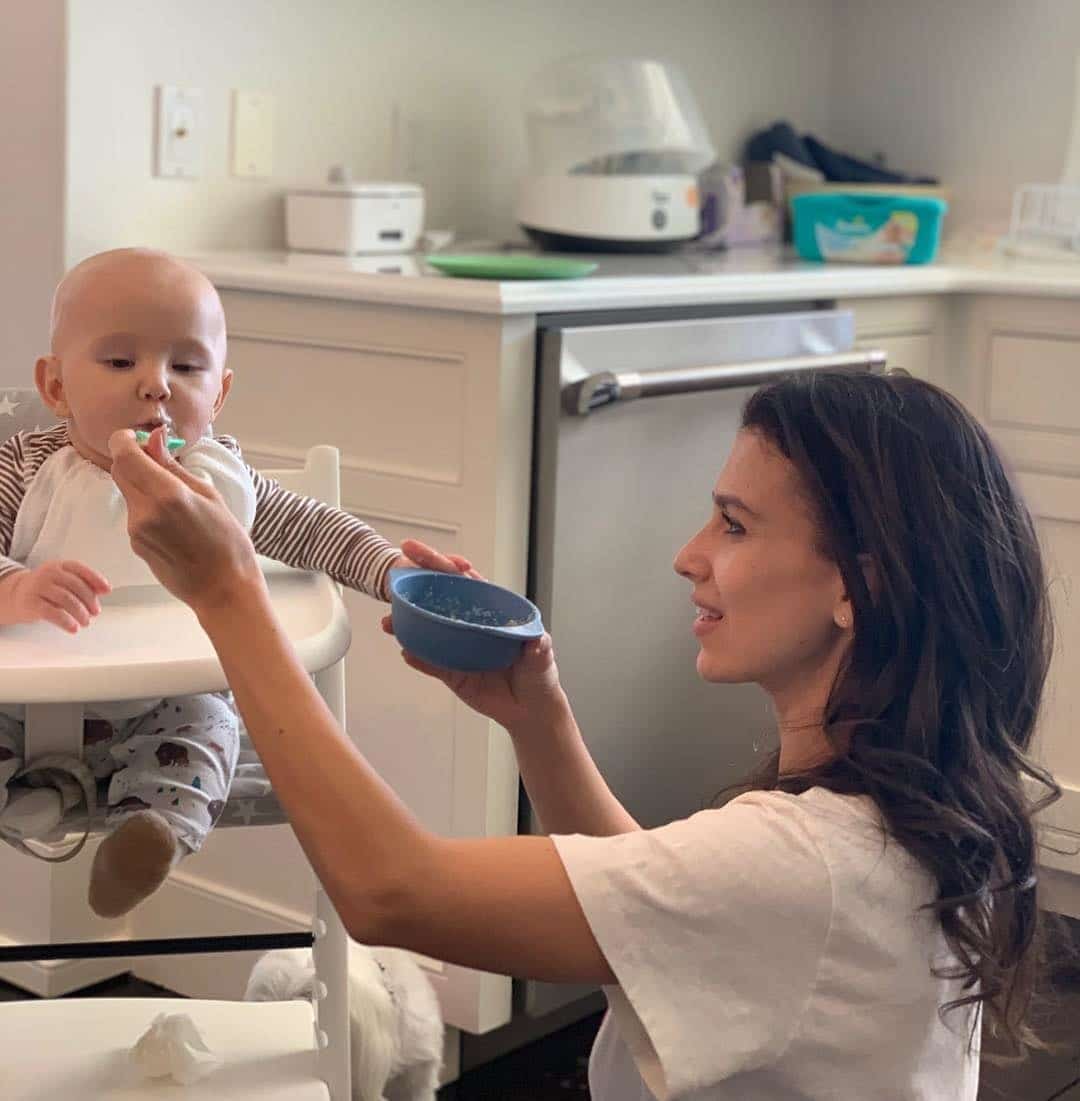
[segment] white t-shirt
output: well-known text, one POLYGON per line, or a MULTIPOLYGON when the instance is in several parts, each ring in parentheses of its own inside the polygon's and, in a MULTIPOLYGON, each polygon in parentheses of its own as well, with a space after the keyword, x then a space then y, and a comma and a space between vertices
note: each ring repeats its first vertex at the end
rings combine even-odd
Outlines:
POLYGON ((978 1030, 971 1054, 967 1049, 973 1010, 964 1006, 939 1019, 939 1006, 961 995, 959 981, 934 978, 929 969, 953 961, 935 916, 917 907, 935 897, 935 882, 897 842, 885 840, 876 808, 868 797, 841 796, 816 787, 800 795, 753 791, 723 806, 657 829, 608 837, 562 836, 552 837, 592 930, 619 983, 604 989, 610 1004, 590 1057, 590 1087, 594 1101, 867 1101, 975 1101, 978 1083, 978 1030))

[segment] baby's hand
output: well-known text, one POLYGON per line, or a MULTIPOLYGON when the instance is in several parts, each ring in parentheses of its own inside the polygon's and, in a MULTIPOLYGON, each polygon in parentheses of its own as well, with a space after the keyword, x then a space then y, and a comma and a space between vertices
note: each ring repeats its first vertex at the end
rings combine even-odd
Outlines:
MULTIPOLYGON (((421 568, 460 574, 479 579, 481 575, 474 570, 468 560, 458 555, 446 555, 417 540, 407 539, 402 542, 402 554, 391 563, 391 568, 421 568)), ((389 591, 382 593, 382 599, 389 601, 389 591)), ((388 590, 389 578, 388 573, 384 588, 388 590)))
POLYGON ((78 561, 65 560, 47 562, 37 567, 23 570, 4 578, 4 584, 11 608, 11 623, 31 623, 44 620, 73 635, 100 613, 99 596, 108 593, 111 587, 102 575, 78 561))
POLYGON ((459 573, 475 578, 480 578, 479 574, 474 570, 470 561, 461 556, 453 554, 445 554, 417 540, 407 539, 402 542, 402 555, 393 563, 393 567, 417 567, 451 573, 459 573))

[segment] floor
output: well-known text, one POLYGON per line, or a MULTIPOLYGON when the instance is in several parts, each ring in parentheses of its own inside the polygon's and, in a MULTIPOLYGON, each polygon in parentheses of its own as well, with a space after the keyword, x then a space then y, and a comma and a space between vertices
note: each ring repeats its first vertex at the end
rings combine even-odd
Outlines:
MULTIPOLYGON (((601 1018, 598 1014, 471 1072, 439 1091, 440 1101, 588 1101, 587 1054, 601 1018)), ((998 1068, 984 1061, 979 1101, 1080 1101, 1080 974, 1058 984, 1059 1001, 1043 1026, 1047 1038, 1061 1045, 1062 1050, 1053 1054, 1036 1054, 1021 1066, 998 1068)), ((79 996, 129 997, 172 997, 170 992, 126 975, 81 992, 79 996)), ((0 1001, 29 997, 19 989, 0 983, 0 1001)))

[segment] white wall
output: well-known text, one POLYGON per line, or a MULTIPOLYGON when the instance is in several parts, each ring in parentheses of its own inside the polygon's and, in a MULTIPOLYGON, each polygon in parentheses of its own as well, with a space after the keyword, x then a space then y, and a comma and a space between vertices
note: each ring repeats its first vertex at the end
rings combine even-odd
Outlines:
POLYGON ((66 43, 64 0, 0 0, 0 265, 0 387, 31 384, 34 359, 47 348, 49 307, 53 288, 63 269, 65 62, 66 43))
POLYGON ((783 115, 819 130, 828 122, 833 0, 547 0, 200 0, 70 0, 69 261, 104 247, 139 241, 179 250, 283 245, 282 189, 290 182, 321 177, 329 163, 346 160, 357 177, 380 178, 402 173, 429 188, 430 226, 454 226, 463 235, 510 236, 515 183, 525 161, 519 94, 529 76, 547 60, 575 51, 663 53, 685 65, 721 152, 734 157, 748 131, 783 115), (160 82, 201 87, 208 112, 205 177, 195 183, 151 177, 152 88, 160 82), (274 179, 266 182, 234 179, 227 174, 229 91, 233 86, 269 90, 277 96, 274 179), (402 113, 402 163, 394 163, 391 121, 395 103, 402 113), (410 162, 408 134, 418 151, 410 162))
POLYGON ((1080 2, 1074 0, 892 0, 836 0, 832 132, 836 144, 866 155, 882 148, 897 168, 939 175, 953 191, 950 224, 996 230, 1007 226, 1012 195, 1017 184, 1059 181, 1073 104, 1076 57, 1080 50, 1080 2))

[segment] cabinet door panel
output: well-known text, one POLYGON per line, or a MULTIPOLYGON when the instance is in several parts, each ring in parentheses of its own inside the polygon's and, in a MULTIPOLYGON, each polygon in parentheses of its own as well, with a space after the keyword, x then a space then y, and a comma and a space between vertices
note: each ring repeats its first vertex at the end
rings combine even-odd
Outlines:
MULTIPOLYGON (((1076 733, 1076 717, 1080 712, 1080 681, 1075 672, 1080 655, 1080 478, 1028 473, 1019 475, 1020 486, 1035 517, 1045 561, 1055 634, 1054 649, 1035 744, 1035 757, 1050 771, 1062 790, 1062 798, 1042 813, 1041 822, 1045 828, 1040 859, 1047 867, 1080 875, 1080 740, 1076 733)), ((1043 793, 1033 788, 1032 794, 1038 798, 1043 793)))
POLYGON ((862 350, 880 349, 886 353, 888 368, 902 368, 912 375, 924 379, 930 379, 932 368, 932 338, 927 334, 911 334, 905 335, 859 336, 855 344, 856 348, 862 350))
POLYGON ((995 334, 991 340, 987 403, 990 422, 1003 427, 1012 426, 1080 433, 1080 402, 1067 399, 1080 379, 1080 341, 1014 334, 995 334))
MULTIPOLYGON (((448 780, 453 774, 456 700, 441 682, 417 673, 402 661, 397 641, 383 632, 379 622, 389 607, 360 593, 346 592, 345 599, 353 631, 352 645, 346 659, 346 703, 349 735, 383 779, 389 784, 428 829, 444 835, 452 833, 454 825, 453 790, 448 780)), ((411 535, 452 554, 460 551, 458 540, 443 533, 414 528, 407 531, 391 524, 379 524, 380 533, 395 543, 411 535)))
POLYGON ((454 487, 461 483, 464 458, 465 369, 460 357, 369 347, 304 343, 286 344, 250 335, 230 339, 230 364, 237 370, 235 388, 217 423, 218 430, 237 436, 248 450, 273 452, 298 460, 314 444, 329 443, 341 449, 342 468, 454 487))

